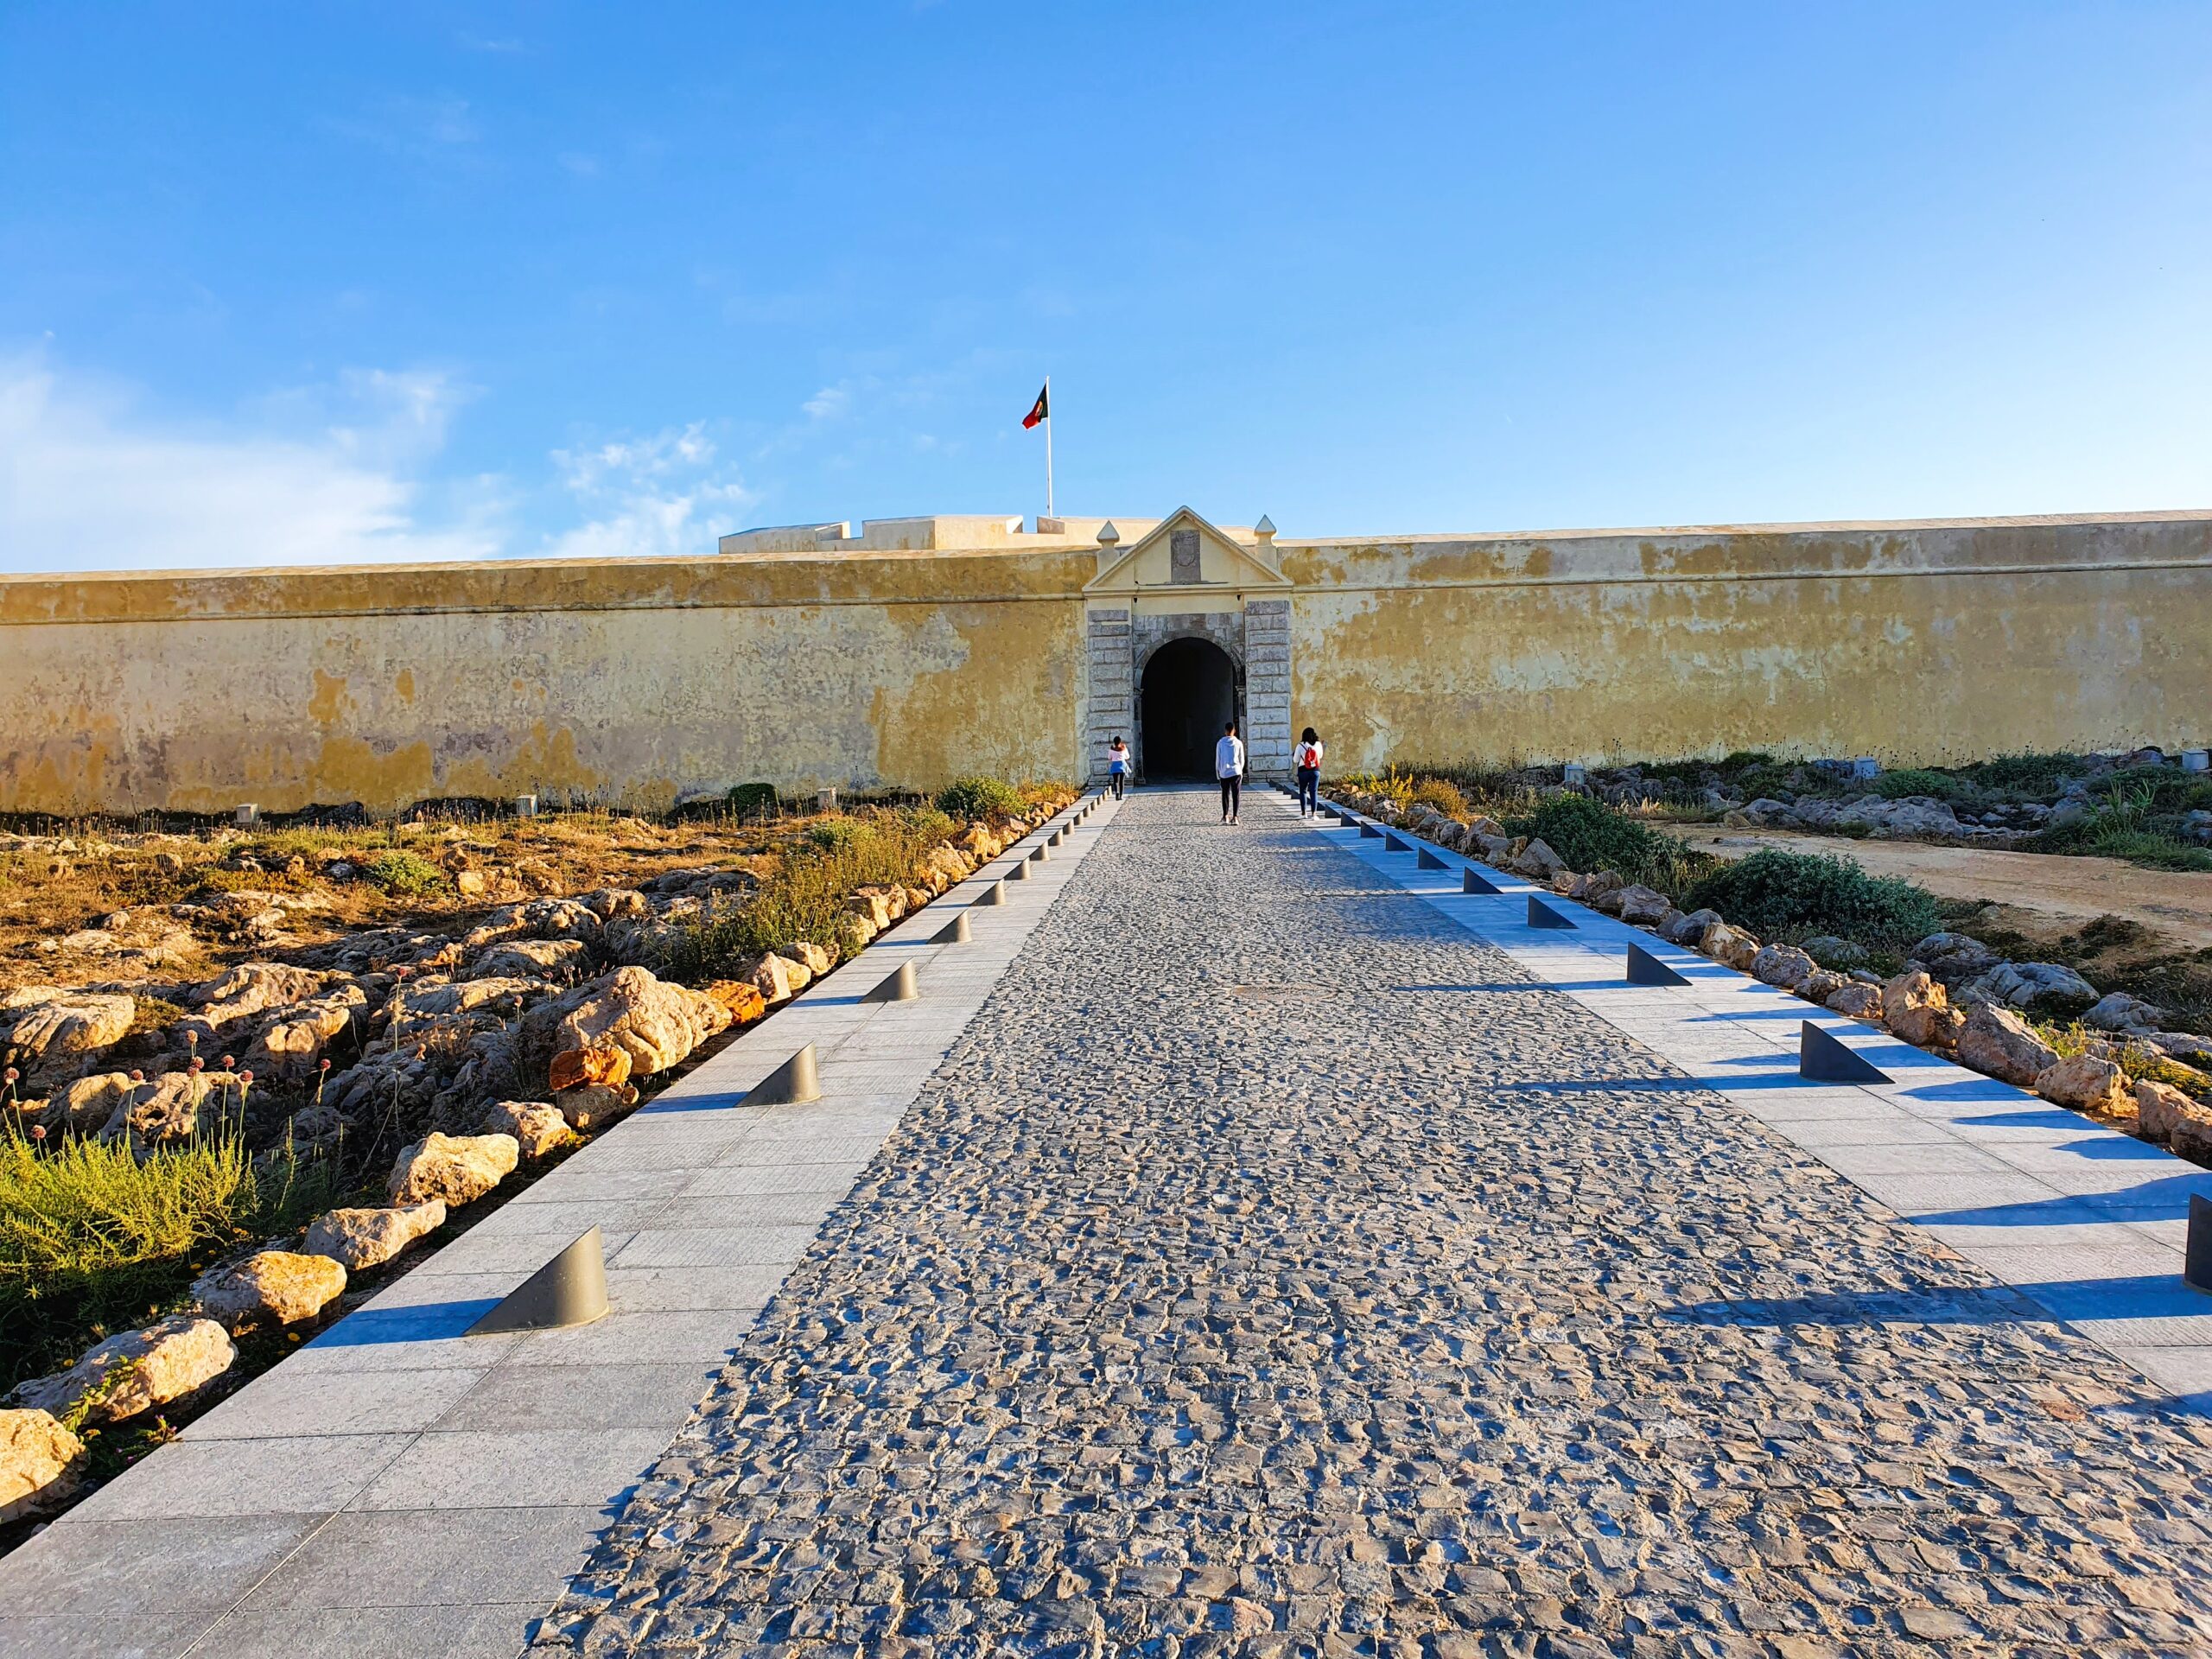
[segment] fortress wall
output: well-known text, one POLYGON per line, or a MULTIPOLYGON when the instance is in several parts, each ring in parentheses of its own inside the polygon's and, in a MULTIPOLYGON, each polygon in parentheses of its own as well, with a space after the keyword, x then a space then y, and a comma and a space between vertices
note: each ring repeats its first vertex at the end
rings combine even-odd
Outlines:
POLYGON ((1721 754, 1737 747, 1829 755, 1876 754, 1891 765, 1967 760, 2009 751, 2202 745, 2212 737, 2212 514, 2028 520, 1283 544, 1281 563, 1301 589, 1294 610, 1294 719, 1336 738, 1332 760, 1346 767, 1427 758, 1603 762, 1721 754))
MULTIPOLYGON (((1099 569, 1094 548, 884 552, 156 575, 0 579, 0 810, 264 808, 529 792, 658 805, 684 789, 766 779, 784 787, 931 786, 967 772, 1078 777, 1086 667, 1083 587, 1099 569)), ((1293 724, 1321 728, 1335 768, 1421 759, 1618 760, 1720 754, 1738 747, 1925 762, 2028 749, 2201 745, 2212 739, 2212 514, 2101 518, 1275 542, 1269 553, 1292 581, 1293 724)), ((1179 610, 1224 589, 1161 593, 1179 610)))
POLYGON ((384 808, 431 796, 542 793, 658 805, 690 786, 766 779, 790 787, 935 785, 969 770, 1064 778, 1077 772, 1081 605, 1071 596, 1096 568, 1091 552, 1050 555, 675 564, 512 565, 0 583, 0 810, 224 810, 244 799, 272 810, 355 800, 384 808))

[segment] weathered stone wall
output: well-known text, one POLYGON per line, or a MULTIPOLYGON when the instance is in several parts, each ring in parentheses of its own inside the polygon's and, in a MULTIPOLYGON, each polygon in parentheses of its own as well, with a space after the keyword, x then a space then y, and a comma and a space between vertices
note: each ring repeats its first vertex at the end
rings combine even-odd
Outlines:
POLYGON ((2202 745, 2212 733, 2212 514, 2117 518, 1274 543, 1265 554, 1293 585, 1243 595, 1234 575, 1200 594, 1147 588, 1136 601, 1083 595, 1103 565, 1095 547, 743 556, 683 560, 0 580, 0 810, 228 807, 530 792, 655 804, 686 790, 761 779, 787 787, 934 785, 966 772, 1077 778, 1090 771, 1098 721, 1134 709, 1136 688, 1101 666, 1158 612, 1241 610, 1254 725, 1319 728, 1334 771, 1396 759, 1605 760, 1723 753, 1738 747, 1923 762, 2027 749, 2202 745), (1285 642, 1290 708, 1277 704, 1285 642))

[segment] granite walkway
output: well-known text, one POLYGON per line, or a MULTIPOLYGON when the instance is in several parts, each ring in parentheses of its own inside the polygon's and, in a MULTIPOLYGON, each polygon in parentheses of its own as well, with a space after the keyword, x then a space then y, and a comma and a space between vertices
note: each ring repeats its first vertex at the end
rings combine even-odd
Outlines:
POLYGON ((538 1630, 538 1649, 603 1654, 1732 1654, 2163 1655, 2212 1651, 2212 1427, 2102 1348, 1376 866, 1262 802, 1224 830, 1205 795, 1133 796, 1065 888, 538 1630))

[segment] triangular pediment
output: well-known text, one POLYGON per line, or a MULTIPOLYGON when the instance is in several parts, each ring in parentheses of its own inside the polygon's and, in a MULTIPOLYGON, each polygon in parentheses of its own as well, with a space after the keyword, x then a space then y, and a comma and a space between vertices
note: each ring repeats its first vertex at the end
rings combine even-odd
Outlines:
POLYGON ((1244 589, 1291 586, 1287 578, 1260 557, 1254 548, 1238 541, 1185 506, 1160 522, 1087 584, 1084 591, 1090 594, 1191 590, 1244 589))

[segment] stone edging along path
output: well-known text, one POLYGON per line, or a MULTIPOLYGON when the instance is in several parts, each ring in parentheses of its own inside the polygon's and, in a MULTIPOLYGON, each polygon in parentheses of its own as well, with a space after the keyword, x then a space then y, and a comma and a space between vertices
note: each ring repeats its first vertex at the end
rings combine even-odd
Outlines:
POLYGON ((1118 806, 1089 796, 876 941, 860 960, 799 996, 369 1301, 0 1561, 0 1656, 270 1656, 515 1653, 639 1477, 672 1441, 726 1360, 1023 946, 1118 806), (470 1324, 592 1225, 602 1230, 611 1312, 596 1323, 566 1331, 467 1338, 470 1324), (803 1104, 742 1107, 745 1094, 809 1042, 818 1054, 822 1097, 803 1104), (919 1000, 873 1003, 865 995, 907 962, 917 970, 919 1000), (1029 855, 1089 804, 1095 811, 1041 862, 1029 855), (1030 879, 1006 883, 1004 905, 976 905, 995 881, 1026 861, 1030 879), (940 945, 933 936, 964 914, 972 940, 940 945))
MULTIPOLYGON (((2212 1297, 2181 1283, 2189 1196, 2212 1198, 2212 1172, 1754 979, 1681 946, 1395 827, 1365 836, 1353 828, 1315 820, 1313 830, 1509 956, 1535 977, 1638 1041, 2052 1315, 2129 1363, 2185 1408, 2212 1415, 2212 1297), (1813 1083, 1797 1075, 1801 1020, 1820 1028, 1896 1080, 1886 1084, 1813 1083), (1685 987, 1627 984, 1625 949, 1631 944, 1686 978, 1685 987), (1529 925, 1530 895, 1573 925, 1565 930, 1529 925), (1463 874, 1472 868, 1500 891, 1492 895, 1462 892, 1463 874)), ((1287 797, 1268 793, 1275 810, 1295 810, 1287 797)))

